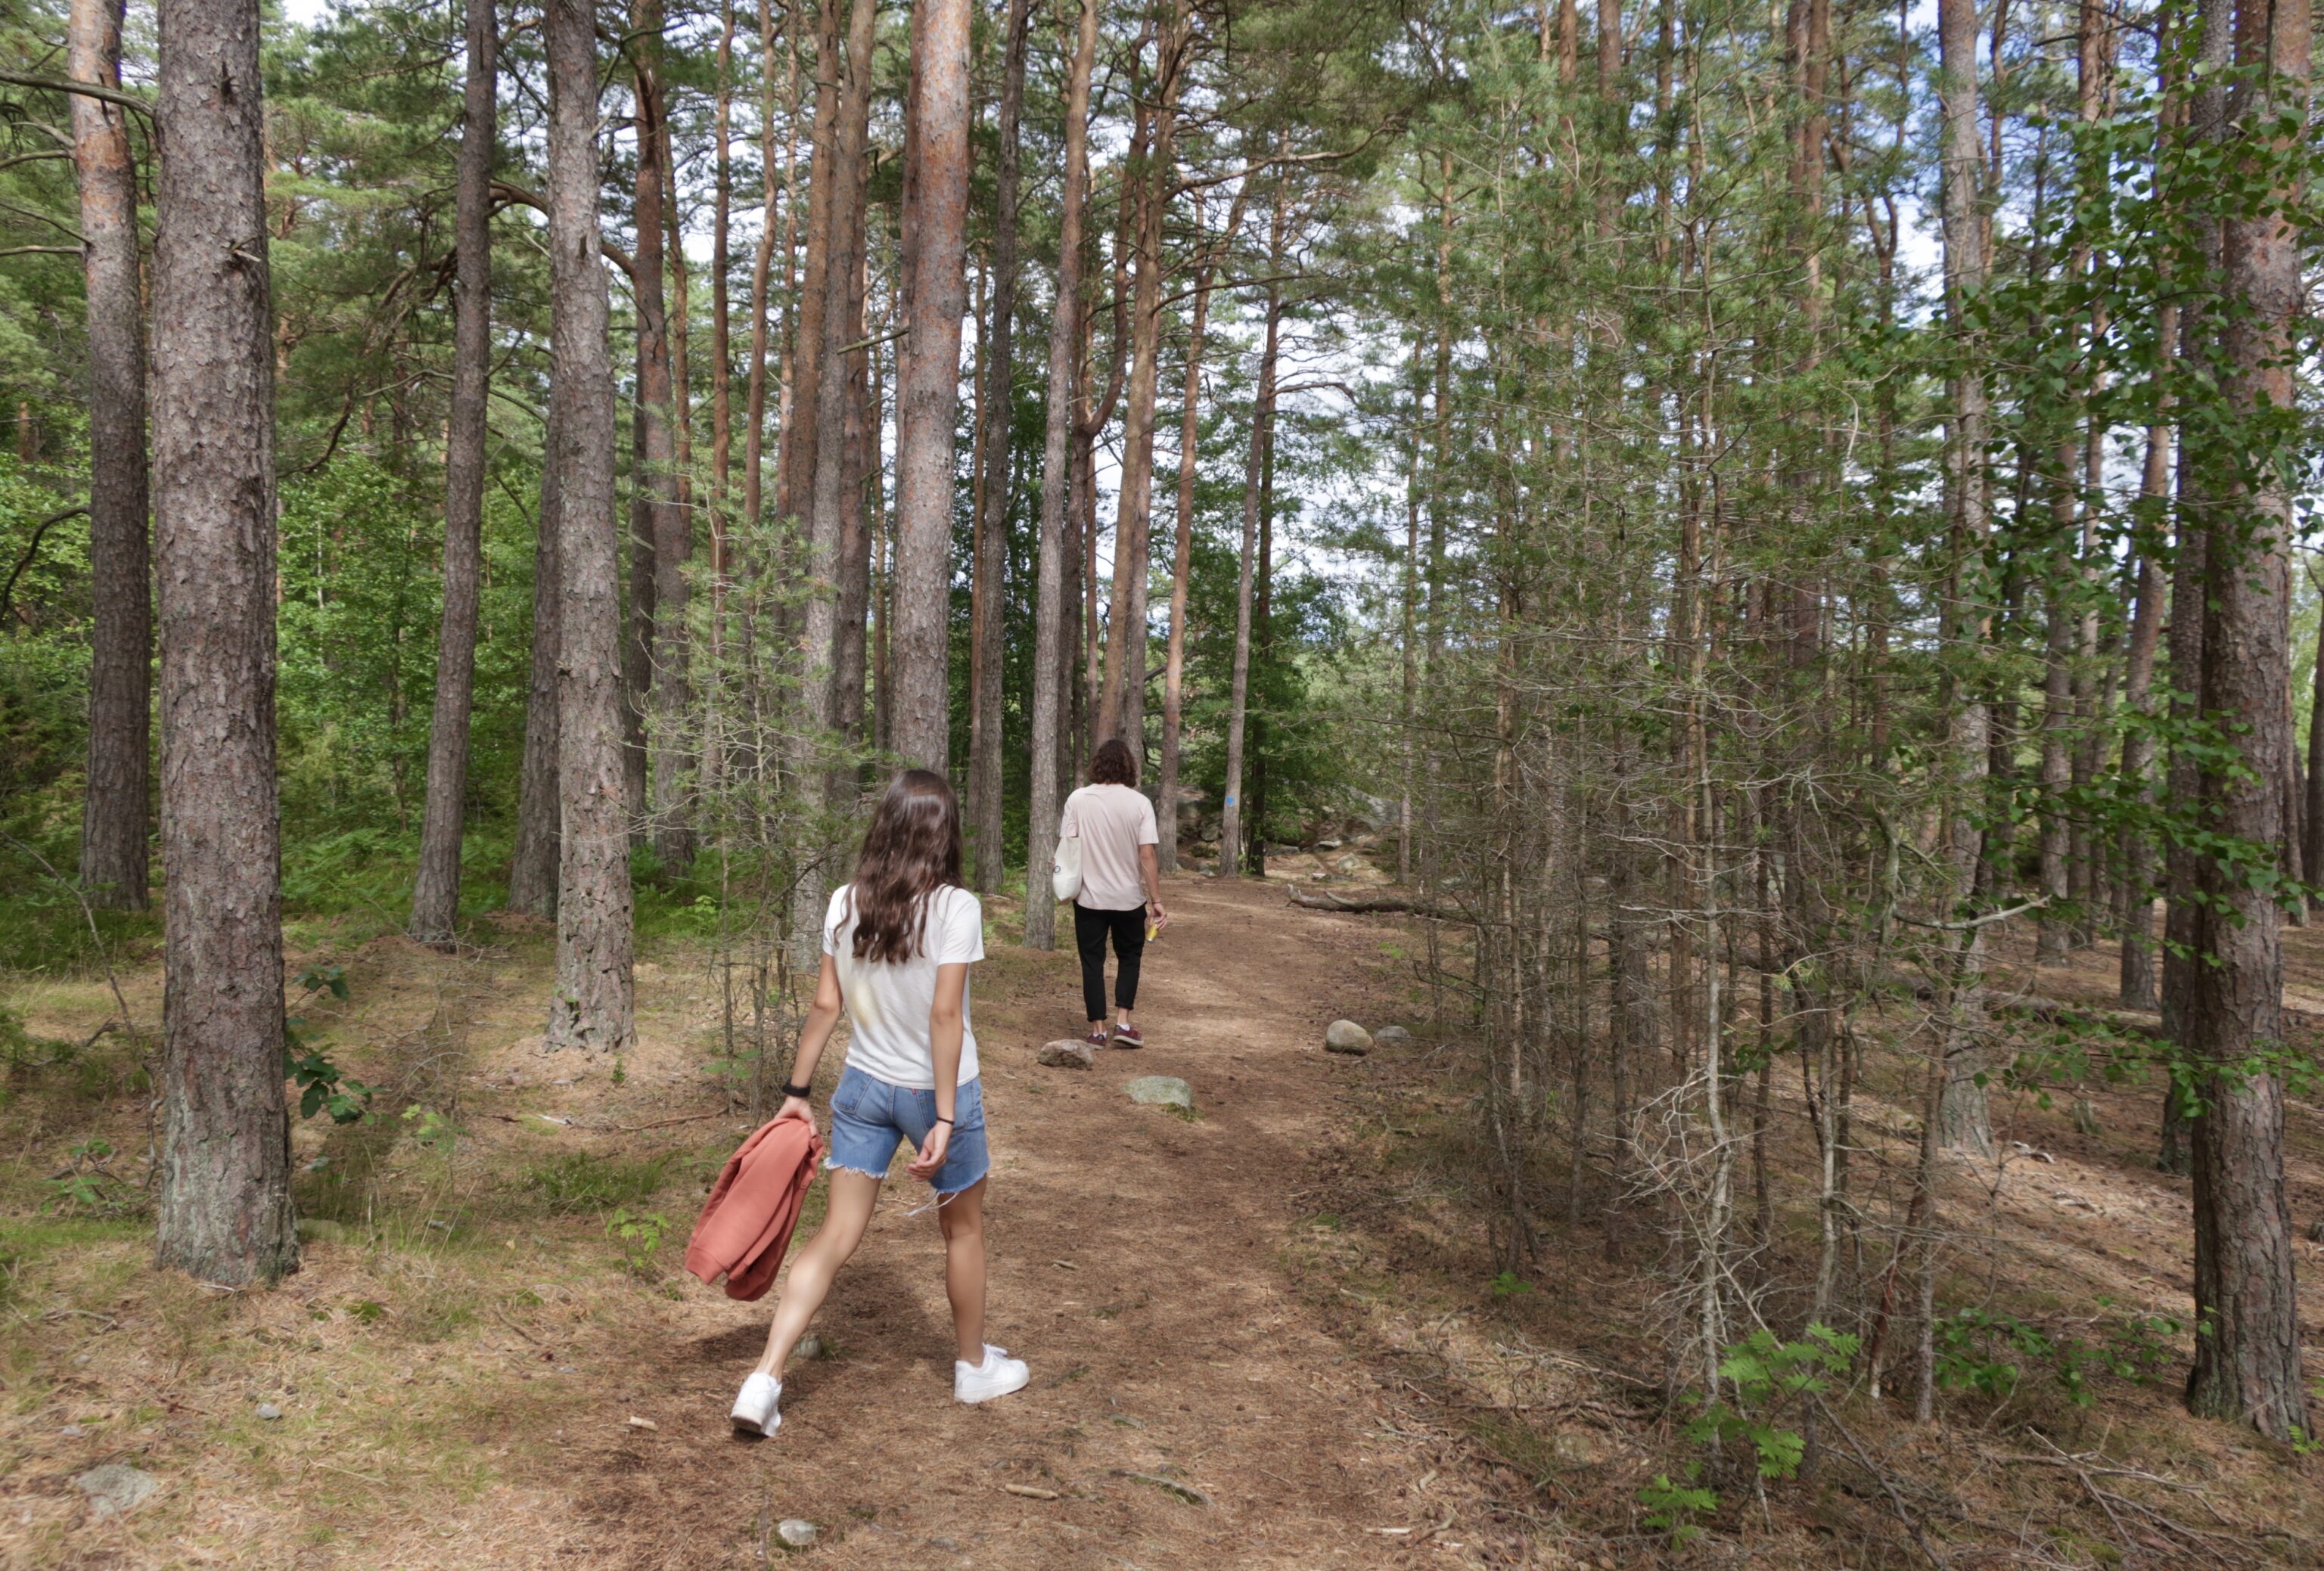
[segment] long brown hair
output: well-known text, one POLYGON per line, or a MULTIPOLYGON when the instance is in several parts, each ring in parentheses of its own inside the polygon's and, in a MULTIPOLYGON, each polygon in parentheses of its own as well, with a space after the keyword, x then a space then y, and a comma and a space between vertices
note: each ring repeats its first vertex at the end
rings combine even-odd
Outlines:
POLYGON ((942 774, 918 768, 903 771, 892 780, 878 804, 866 834, 849 896, 855 921, 851 951, 856 959, 887 962, 907 961, 921 951, 929 897, 940 887, 962 886, 963 848, 960 813, 955 793, 942 774))

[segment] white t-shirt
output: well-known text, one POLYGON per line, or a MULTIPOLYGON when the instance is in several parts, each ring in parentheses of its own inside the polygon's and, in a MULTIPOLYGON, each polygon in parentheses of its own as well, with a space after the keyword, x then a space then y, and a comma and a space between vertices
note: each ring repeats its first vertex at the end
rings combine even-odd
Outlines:
MULTIPOLYGON (((843 885, 831 897, 824 926, 823 952, 834 956, 852 1031, 846 1063, 885 1084, 928 1090, 936 1084, 929 1024, 939 965, 983 960, 981 904, 967 889, 943 886, 930 894, 919 953, 905 962, 885 962, 857 959, 853 952, 853 885, 843 885)), ((969 1023, 967 988, 963 988, 963 1037, 957 1084, 976 1080, 979 1071, 976 1042, 969 1023)))
POLYGON ((1139 862, 1139 847, 1158 844, 1157 817, 1151 802, 1133 787, 1119 784, 1088 785, 1073 792, 1065 803, 1060 830, 1060 840, 1080 839, 1083 850, 1083 883, 1075 903, 1093 911, 1133 911, 1146 903, 1139 862))

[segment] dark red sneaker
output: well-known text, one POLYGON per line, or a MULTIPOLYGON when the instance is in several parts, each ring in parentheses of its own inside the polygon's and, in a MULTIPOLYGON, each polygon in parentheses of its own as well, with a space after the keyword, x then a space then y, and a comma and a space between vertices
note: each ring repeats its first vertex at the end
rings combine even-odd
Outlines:
POLYGON ((1115 1048, 1130 1049, 1139 1049, 1144 1046, 1142 1035, 1132 1026, 1117 1024, 1113 1029, 1112 1044, 1115 1048))
POLYGON ((1084 1040, 1093 1048, 1103 1049, 1110 1045, 1107 1030, 1102 1025, 1093 1029, 1084 1040))

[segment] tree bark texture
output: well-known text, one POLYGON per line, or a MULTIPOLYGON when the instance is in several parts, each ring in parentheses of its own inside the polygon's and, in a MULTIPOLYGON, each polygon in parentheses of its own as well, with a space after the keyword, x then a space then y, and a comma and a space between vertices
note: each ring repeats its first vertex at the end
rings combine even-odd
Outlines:
POLYGON ((160 0, 156 121, 161 148, 153 306, 171 341, 154 364, 153 486, 161 639, 161 851, 167 876, 158 1263, 225 1284, 273 1279, 297 1268, 285 1094, 279 822, 275 767, 275 510, 272 324, 263 187, 263 110, 256 0, 160 0))
POLYGON ((908 289, 906 328, 898 366, 897 559, 891 657, 895 675, 895 749, 905 763, 942 771, 949 764, 948 620, 960 350, 965 289, 964 269, 968 188, 970 14, 969 0, 917 0, 911 37, 918 94, 906 152, 909 165, 901 232, 908 289))
POLYGON ((1056 904, 1050 882, 1059 822, 1064 697, 1070 648, 1066 637, 1065 555, 1072 547, 1065 537, 1075 406, 1075 369, 1079 358, 1083 238, 1087 181, 1087 124, 1090 82, 1095 51, 1096 0, 1081 0, 1067 91, 1059 260, 1048 353, 1045 436, 1038 528, 1029 770, 1025 943, 1038 951, 1054 948, 1056 904))
MULTIPOLYGON (((1955 335, 1974 333, 1975 296, 1984 290, 1986 272, 1979 198, 1982 160, 1978 144, 1978 21, 1974 0, 1941 0, 1939 15, 1943 136, 1941 208, 1947 317, 1955 335)), ((1947 486, 1954 576, 1946 619, 1949 640, 1963 657, 1974 657, 1984 639, 1988 616, 1982 564, 1987 530, 1985 463, 1987 420, 1987 392, 1973 354, 1967 355, 1967 369, 1954 380, 1947 456, 1947 486)), ((1934 1098, 1941 1142, 1950 1148, 1983 1151, 1990 1144, 1990 1118, 1983 1084, 1980 930, 1969 929, 1948 971, 1951 980, 1934 1098)), ((1974 895, 1983 848, 1978 824, 1989 764, 1992 727, 1977 678, 1956 684, 1948 733, 1951 801, 1947 804, 1947 853, 1953 917, 1963 915, 1974 895)))
MULTIPOLYGON (((812 376, 818 405, 812 418, 816 439, 806 511, 806 560, 809 593, 805 611, 802 660, 808 726, 801 733, 812 748, 812 732, 832 730, 837 724, 836 668, 840 556, 853 471, 848 450, 850 391, 846 347, 854 341, 865 223, 863 167, 871 90, 871 50, 877 0, 852 0, 848 31, 847 76, 836 100, 832 135, 819 151, 818 179, 830 182, 829 209, 825 217, 821 363, 812 376)), ((810 931, 818 922, 823 902, 816 897, 808 914, 810 931)))
POLYGON ((689 383, 689 277, 682 242, 681 217, 666 97, 660 78, 659 39, 646 45, 656 91, 655 131, 663 189, 662 225, 653 240, 666 247, 669 297, 667 339, 671 390, 670 408, 671 465, 656 519, 653 676, 650 685, 651 841, 666 877, 681 874, 691 864, 695 844, 688 814, 697 754, 694 746, 688 568, 693 553, 695 509, 692 461, 692 409, 689 383))
POLYGON ((517 912, 549 917, 557 914, 560 850, 558 684, 560 659, 559 627, 563 591, 559 568, 561 447, 557 400, 553 397, 544 436, 533 593, 529 691, 520 779, 516 835, 509 881, 508 907, 517 912))
MULTIPOLYGON (((78 876, 87 897, 94 905, 142 910, 149 904, 148 841, 151 780, 152 574, 149 557, 143 308, 136 220, 136 182, 124 108, 78 92, 70 96, 72 140, 84 255, 89 372, 91 635, 90 704, 78 876)), ((68 73, 74 79, 119 90, 123 0, 72 0, 69 18, 68 73)))
POLYGON ((441 618, 421 839, 409 932, 419 943, 449 944, 455 938, 461 878, 461 850, 478 609, 490 365, 492 170, 496 133, 496 20, 494 0, 466 0, 466 77, 456 201, 455 364, 447 425, 441 618))
MULTIPOLYGON (((1243 870, 1244 817, 1243 805, 1250 677, 1254 634, 1254 583, 1270 467, 1281 312, 1281 285, 1268 282, 1262 350, 1253 408, 1236 603, 1236 626, 1231 672, 1225 780, 1217 876, 1222 878, 1240 877, 1243 870)), ((1285 195, 1279 188, 1275 196, 1270 234, 1268 278, 1274 280, 1282 252, 1286 220, 1285 195)))
POLYGON ((1017 299, 1019 127, 1024 99, 1029 0, 1009 0, 995 176, 992 253, 993 288, 990 309, 982 403, 984 482, 979 501, 973 627, 974 674, 970 708, 971 730, 968 804, 973 839, 974 887, 981 893, 995 893, 1001 887, 1004 859, 1002 730, 1007 522, 1011 501, 1010 438, 1013 409, 1013 319, 1017 299))
POLYGON ((595 138, 598 107, 594 7, 585 0, 549 0, 545 31, 551 96, 548 153, 552 308, 554 426, 558 437, 561 602, 558 703, 562 834, 556 996, 549 1010, 545 1046, 618 1052, 633 1040, 632 893, 625 786, 614 456, 615 409, 609 335, 610 300, 601 253, 595 138))
MULTIPOLYGON (((1180 777, 1185 645, 1196 482, 1199 470, 1201 371, 1206 335, 1213 259, 1197 265, 1185 372, 1174 525, 1175 537, 1164 683, 1163 720, 1157 809, 1160 838, 1157 859, 1163 871, 1178 869, 1180 777)), ((1222 253, 1231 247, 1240 228, 1249 179, 1240 187, 1218 246, 1222 253)), ((1197 250, 1202 247, 1198 224, 1197 250)))
MULTIPOLYGON (((2201 797, 2224 833, 2255 845, 2274 846, 2282 832, 2282 786, 2290 749, 2287 707, 2292 501, 2273 458, 2287 440, 2282 424, 2295 406, 2292 328, 2304 297, 2298 240, 2280 205, 2295 198, 2294 149, 2275 134, 2272 115, 2305 107, 2310 50, 2309 0, 2240 0, 2235 15, 2235 61, 2243 72, 2230 113, 2240 189, 2248 192, 2223 224, 2224 289, 2231 308, 2219 351, 2225 423, 2197 465, 2208 491, 2207 618, 2201 690, 2204 711, 2236 727, 2243 770, 2204 769, 2201 797)), ((2186 1394, 2190 1411, 2247 1424, 2281 1441, 2309 1432, 2292 1232, 2283 1168, 2283 1088, 2279 1073, 2255 1056, 2282 1051, 2282 912, 2269 892, 2215 860, 2204 875, 2189 1050, 2205 1078, 2192 1138, 2197 1347, 2186 1394)))
POLYGON ((671 614, 683 617, 683 577, 668 560, 675 554, 681 567, 687 524, 678 500, 671 344, 662 234, 670 192, 663 135, 664 100, 659 73, 661 9, 659 0, 634 0, 631 20, 633 32, 636 158, 634 196, 636 243, 632 282, 637 333, 629 616, 623 669, 628 742, 625 785, 636 839, 662 850, 659 776, 669 767, 659 713, 671 614), (660 603, 666 588, 680 596, 677 608, 660 603))
MULTIPOLYGON (((2182 434, 2178 475, 2179 520, 2172 586, 2173 613, 2167 639, 2174 691, 2188 695, 2175 704, 2181 721, 2199 714, 2206 634, 2207 532, 2199 522, 2203 504, 2193 461, 2196 452, 2182 434)), ((2166 1037, 2183 1050, 2190 1049, 2199 958, 2200 853, 2175 838, 2166 851, 2167 911, 2162 969, 2161 1019, 2166 1037)), ((2189 96, 2187 135, 2194 142, 2218 142, 2226 136, 2227 107, 2224 82, 2233 52, 2231 0, 2201 0, 2195 23, 2200 27, 2196 85, 2189 96)), ((2222 237, 2207 182, 2191 180, 2166 193, 2200 236, 2200 264, 2207 280, 2220 266, 2222 237)), ((2175 1089, 2164 1100, 2157 1158, 2158 1169, 2178 1174, 2190 1171, 2185 1100, 2175 1089)), ((2212 327, 2200 292, 2181 296, 2180 357, 2199 365, 2209 354, 2212 327)), ((2167 768, 2167 794, 2177 804, 2194 804, 2200 789, 2200 763, 2190 749, 2174 749, 2167 768)))
POLYGON ((815 61, 815 109, 811 135, 805 256, 789 356, 785 363, 789 392, 785 427, 781 435, 775 510, 783 517, 798 517, 812 497, 812 474, 818 446, 816 425, 824 360, 825 320, 835 183, 831 178, 839 102, 840 16, 838 0, 825 0, 817 6, 815 61))

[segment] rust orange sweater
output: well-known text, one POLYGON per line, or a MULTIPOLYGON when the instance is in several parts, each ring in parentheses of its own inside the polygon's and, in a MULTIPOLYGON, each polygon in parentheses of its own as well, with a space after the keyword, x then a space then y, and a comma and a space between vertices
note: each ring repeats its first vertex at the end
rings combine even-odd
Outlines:
POLYGON ((724 1272, 729 1298, 752 1301, 764 1296, 775 1279, 825 1147, 813 1123, 797 1118, 771 1120, 751 1135, 725 1162, 698 1218, 685 1255, 686 1269, 708 1284, 724 1272))

